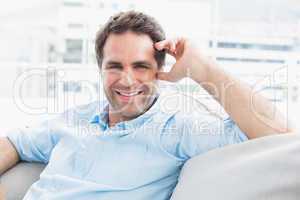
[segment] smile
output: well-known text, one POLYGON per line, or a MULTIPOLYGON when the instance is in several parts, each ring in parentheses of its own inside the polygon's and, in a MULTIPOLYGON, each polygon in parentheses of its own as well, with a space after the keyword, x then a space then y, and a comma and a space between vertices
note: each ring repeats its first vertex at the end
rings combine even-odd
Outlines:
POLYGON ((142 93, 144 91, 125 91, 115 90, 116 93, 123 96, 127 97, 131 97, 136 96, 142 93))

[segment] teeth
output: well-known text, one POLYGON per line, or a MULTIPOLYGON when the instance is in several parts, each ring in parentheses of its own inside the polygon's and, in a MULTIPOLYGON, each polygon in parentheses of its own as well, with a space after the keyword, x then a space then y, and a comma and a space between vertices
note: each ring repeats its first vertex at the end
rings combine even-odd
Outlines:
POLYGON ((129 96, 127 97, 134 96, 140 93, 139 91, 129 93, 125 93, 123 92, 117 91, 118 93, 124 96, 129 96))
POLYGON ((138 92, 133 92, 135 93, 121 93, 121 95, 128 96, 133 96, 138 94, 138 92))

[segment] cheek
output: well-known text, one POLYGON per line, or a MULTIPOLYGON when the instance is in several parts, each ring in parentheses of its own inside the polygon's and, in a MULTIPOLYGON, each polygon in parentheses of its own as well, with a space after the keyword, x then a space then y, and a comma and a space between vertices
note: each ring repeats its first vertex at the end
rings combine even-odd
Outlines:
POLYGON ((137 80, 141 80, 140 81, 145 83, 150 82, 152 82, 156 80, 156 71, 147 72, 143 71, 145 72, 137 72, 136 75, 137 80))
POLYGON ((105 88, 109 88, 115 83, 119 80, 119 75, 112 73, 105 73, 105 75, 104 73, 102 77, 103 81, 103 87, 105 88))
POLYGON ((151 88, 155 87, 156 79, 156 72, 154 69, 153 71, 149 71, 145 72, 145 70, 143 73, 139 73, 137 76, 140 83, 142 83, 149 88, 151 92, 152 90, 151 88))
POLYGON ((156 73, 148 73, 146 74, 140 75, 138 80, 142 83, 148 88, 148 92, 146 93, 153 93, 157 88, 157 84, 156 73))

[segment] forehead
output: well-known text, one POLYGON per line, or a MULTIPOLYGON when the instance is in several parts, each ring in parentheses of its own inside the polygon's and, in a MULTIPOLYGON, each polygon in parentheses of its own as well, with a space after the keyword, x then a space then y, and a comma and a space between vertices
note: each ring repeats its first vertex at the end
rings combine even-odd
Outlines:
POLYGON ((111 59, 120 61, 125 60, 150 60, 154 59, 154 50, 153 43, 151 39, 148 35, 144 34, 138 34, 128 31, 127 32, 119 34, 110 34, 107 39, 104 46, 103 53, 104 58, 103 56, 104 61, 109 59, 110 61, 111 59))

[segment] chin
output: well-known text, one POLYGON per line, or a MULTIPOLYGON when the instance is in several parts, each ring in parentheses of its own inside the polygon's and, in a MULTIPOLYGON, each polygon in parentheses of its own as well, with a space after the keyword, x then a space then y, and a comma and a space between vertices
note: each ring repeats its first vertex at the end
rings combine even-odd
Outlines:
POLYGON ((135 118, 139 116, 149 109, 150 104, 150 99, 143 99, 143 101, 140 101, 136 103, 130 103, 126 104, 116 101, 111 102, 111 104, 110 104, 115 112, 115 114, 119 115, 121 118, 121 116, 126 120, 130 120, 135 118))
POLYGON ((120 114, 125 117, 128 118, 134 118, 140 115, 146 111, 147 110, 147 106, 143 105, 136 107, 138 106, 125 105, 125 106, 119 109, 120 110, 120 114))
POLYGON ((131 101, 127 101, 119 97, 118 94, 111 92, 106 95, 109 102, 113 109, 115 114, 123 116, 124 118, 131 119, 135 118, 144 113, 145 111, 149 109, 149 107, 153 102, 155 96, 157 96, 158 95, 150 94, 144 95, 142 94, 136 97, 131 101))
POLYGON ((122 114, 120 115, 127 119, 133 119, 137 117, 143 113, 141 112, 136 112, 138 111, 134 112, 130 111, 129 113, 129 111, 127 112, 125 111, 119 114, 122 114))

